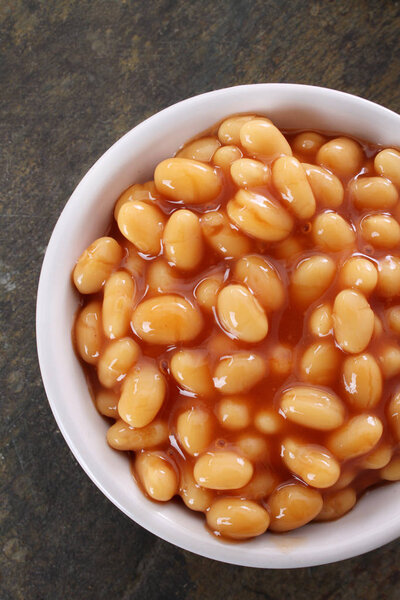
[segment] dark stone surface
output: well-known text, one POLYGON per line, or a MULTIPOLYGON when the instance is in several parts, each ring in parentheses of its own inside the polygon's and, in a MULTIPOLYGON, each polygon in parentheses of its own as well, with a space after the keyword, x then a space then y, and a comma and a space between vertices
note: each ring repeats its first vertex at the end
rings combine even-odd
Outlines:
POLYGON ((81 177, 99 156, 129 128, 165 106, 197 93, 235 84, 269 81, 301 82, 337 88, 372 99, 400 113, 400 3, 388 0, 365 1, 244 0, 191 2, 167 0, 151 0, 140 2, 101 0, 57 0, 52 2, 28 0, 1 0, 0 5, 0 141, 1 264, 0 268, 1 338, 1 411, 0 596, 1 600, 72 599, 187 599, 276 600, 399 599, 400 544, 395 542, 372 553, 338 564, 294 571, 261 571, 219 564, 172 547, 128 520, 96 489, 73 459, 54 422, 43 390, 36 357, 34 325, 35 295, 41 261, 51 232, 63 206, 81 177))

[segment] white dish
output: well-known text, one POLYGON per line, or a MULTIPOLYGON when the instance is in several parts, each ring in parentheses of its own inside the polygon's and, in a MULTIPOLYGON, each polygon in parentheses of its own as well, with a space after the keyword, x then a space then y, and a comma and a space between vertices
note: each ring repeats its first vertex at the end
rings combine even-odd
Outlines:
POLYGON ((287 568, 318 565, 351 557, 381 546, 400 535, 400 483, 385 486, 366 493, 349 514, 335 522, 310 524, 296 531, 279 535, 269 533, 243 543, 230 543, 216 539, 206 530, 203 519, 176 503, 157 504, 145 498, 132 478, 127 457, 109 448, 105 438, 107 423, 97 412, 90 397, 81 367, 74 353, 71 341, 71 330, 78 300, 71 283, 71 272, 75 262, 85 247, 104 232, 109 222, 113 205, 119 194, 132 183, 150 178, 155 165, 162 159, 173 154, 180 145, 230 114, 248 112, 267 114, 280 128, 315 129, 335 133, 343 133, 387 146, 400 146, 400 116, 380 106, 360 98, 329 89, 291 84, 257 84, 219 90, 185 100, 162 111, 134 128, 111 147, 87 173, 70 198, 55 227, 44 260, 39 284, 37 304, 37 347, 42 375, 49 402, 59 427, 75 457, 92 480, 113 503, 140 525, 162 538, 182 548, 207 557, 234 564, 265 568, 287 568))

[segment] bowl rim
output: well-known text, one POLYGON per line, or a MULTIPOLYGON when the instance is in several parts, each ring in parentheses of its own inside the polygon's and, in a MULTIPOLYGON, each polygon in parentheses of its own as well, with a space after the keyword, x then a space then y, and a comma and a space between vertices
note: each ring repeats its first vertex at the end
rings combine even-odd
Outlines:
POLYGON ((327 98, 342 96, 352 100, 357 106, 361 103, 373 110, 400 119, 400 115, 391 110, 364 98, 334 89, 303 84, 281 83, 258 83, 223 88, 186 98, 161 110, 138 124, 113 143, 96 161, 84 175, 70 196, 57 220, 49 240, 43 260, 38 284, 36 308, 36 343, 40 370, 44 387, 49 404, 57 424, 69 448, 77 461, 85 472, 102 493, 129 518, 158 537, 183 549, 206 557, 231 564, 262 568, 295 568, 319 565, 354 557, 372 550, 392 541, 400 536, 400 517, 397 522, 390 521, 379 531, 369 531, 365 527, 358 535, 344 541, 339 550, 331 551, 330 555, 322 553, 316 548, 313 557, 306 560, 277 560, 275 564, 268 564, 264 561, 247 560, 245 550, 240 556, 224 555, 229 545, 221 544, 221 552, 215 552, 212 547, 210 551, 202 542, 188 536, 183 537, 178 528, 160 531, 158 525, 153 525, 150 510, 149 515, 138 512, 133 517, 129 510, 118 501, 92 470, 71 437, 62 419, 53 395, 53 373, 48 368, 46 354, 46 334, 42 326, 42 318, 46 311, 47 298, 45 292, 50 274, 53 250, 63 223, 72 207, 74 199, 78 197, 85 185, 92 177, 108 160, 131 136, 143 133, 153 122, 171 115, 184 104, 194 107, 203 101, 240 90, 251 93, 255 89, 280 88, 295 91, 312 90, 327 98))

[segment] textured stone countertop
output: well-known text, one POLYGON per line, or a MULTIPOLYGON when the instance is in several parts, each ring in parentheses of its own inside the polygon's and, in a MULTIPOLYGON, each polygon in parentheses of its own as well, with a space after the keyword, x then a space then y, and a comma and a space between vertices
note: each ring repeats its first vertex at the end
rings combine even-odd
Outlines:
POLYGON ((337 600, 398 600, 400 593, 400 544, 398 540, 372 553, 337 564, 291 571, 257 570, 226 565, 193 555, 165 543, 126 518, 96 488, 75 461, 56 426, 43 389, 36 356, 34 322, 36 290, 41 262, 53 227, 71 192, 94 161, 121 135, 148 116, 181 99, 216 88, 255 82, 296 82, 326 86, 357 94, 400 112, 400 3, 388 0, 307 1, 303 0, 244 0, 191 2, 182 0, 56 0, 48 3, 29 0, 3 0, 0 4, 0 151, 1 255, 0 278, 1 325, 0 518, 0 600, 202 599, 337 600))

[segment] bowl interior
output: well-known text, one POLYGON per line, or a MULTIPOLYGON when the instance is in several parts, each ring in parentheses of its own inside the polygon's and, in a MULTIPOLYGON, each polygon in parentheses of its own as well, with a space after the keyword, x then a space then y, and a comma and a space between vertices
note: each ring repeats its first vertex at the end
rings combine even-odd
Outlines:
POLYGON ((95 410, 80 366, 74 354, 71 342, 71 329, 78 298, 71 285, 71 272, 75 262, 85 247, 104 232, 110 220, 113 205, 119 194, 131 184, 149 179, 156 164, 162 159, 173 154, 186 141, 228 115, 236 113, 253 112, 268 115, 279 127, 293 129, 312 129, 347 134, 387 146, 400 144, 400 116, 360 98, 321 88, 287 84, 259 84, 216 91, 181 102, 157 114, 130 131, 102 156, 86 175, 69 200, 55 228, 44 259, 38 292, 37 315, 37 339, 40 364, 47 395, 58 425, 76 458, 95 483, 115 505, 142 526, 174 544, 202 555, 231 563, 257 567, 282 568, 316 565, 349 557, 377 547, 400 535, 400 483, 387 486, 366 493, 349 514, 336 522, 312 524, 294 532, 281 535, 268 534, 241 544, 231 544, 216 539, 207 532, 203 519, 177 503, 160 504, 149 501, 141 494, 132 478, 127 457, 109 448, 105 440, 108 424, 95 410))

